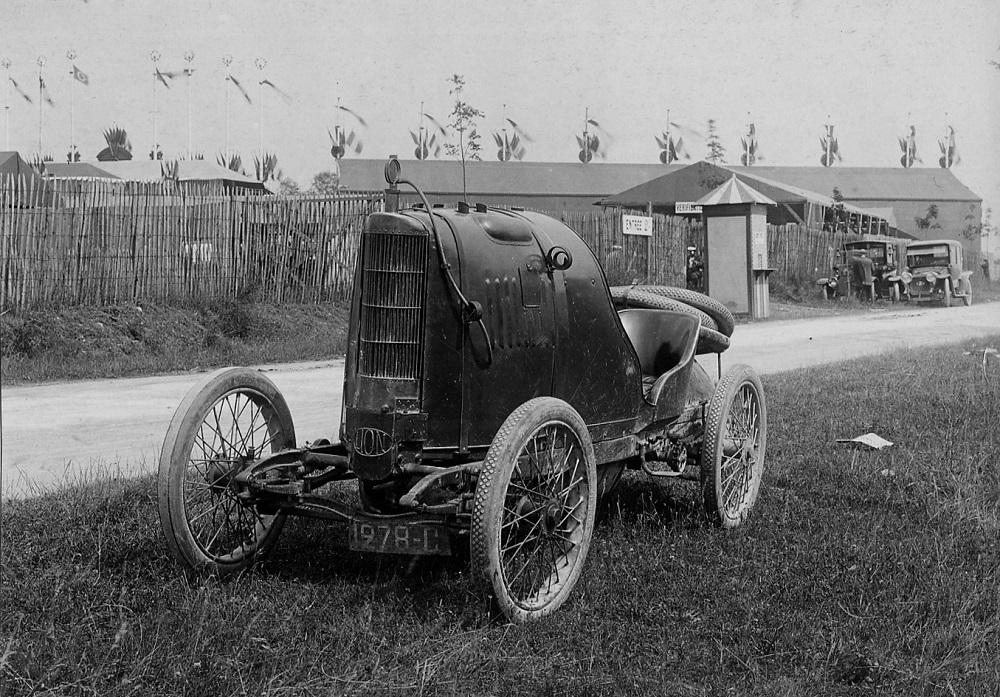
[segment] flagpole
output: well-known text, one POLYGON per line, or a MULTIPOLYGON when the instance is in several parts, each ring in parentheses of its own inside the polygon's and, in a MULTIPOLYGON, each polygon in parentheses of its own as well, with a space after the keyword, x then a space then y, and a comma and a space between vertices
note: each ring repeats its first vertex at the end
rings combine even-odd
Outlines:
POLYGON ((584 164, 588 163, 590 152, 590 145, 588 133, 589 113, 589 107, 585 107, 585 120, 583 136, 584 136, 584 164))
POLYGON ((4 58, 0 63, 6 73, 5 86, 5 150, 10 151, 9 127, 10 123, 10 102, 9 98, 10 86, 10 80, 9 71, 11 64, 10 59, 4 58))
POLYGON ((264 174, 264 111, 265 89, 263 72, 267 64, 266 58, 258 57, 254 62, 255 67, 259 70, 259 97, 260 101, 259 114, 259 140, 260 174, 263 180, 264 174))
POLYGON ((225 166, 228 166, 230 156, 230 68, 233 58, 231 54, 227 54, 223 56, 222 61, 226 70, 226 76, 225 80, 226 84, 225 105, 226 103, 225 118, 225 156, 226 161, 225 166))
POLYGON ((153 50, 150 54, 151 61, 153 62, 154 68, 152 87, 153 87, 153 107, 152 118, 153 140, 153 146, 151 150, 151 159, 155 160, 158 153, 157 117, 158 107, 157 93, 158 71, 157 64, 161 57, 159 50, 153 50))
POLYGON ((67 51, 66 56, 71 64, 70 74, 71 78, 70 85, 70 147, 68 160, 72 163, 75 150, 75 123, 74 119, 75 115, 75 87, 76 77, 73 68, 73 62, 77 54, 73 48, 67 51))
POLYGON ((39 83, 38 81, 39 101, 38 139, 38 157, 41 162, 44 157, 42 153, 43 143, 43 105, 44 101, 43 96, 43 84, 42 69, 46 63, 45 56, 39 56, 36 60, 38 68, 39 83))
POLYGON ((188 65, 186 72, 187 78, 187 159, 191 161, 192 155, 192 142, 191 137, 192 133, 191 122, 192 118, 191 101, 191 79, 193 71, 191 67, 194 57, 194 53, 191 49, 184 53, 184 59, 188 65))

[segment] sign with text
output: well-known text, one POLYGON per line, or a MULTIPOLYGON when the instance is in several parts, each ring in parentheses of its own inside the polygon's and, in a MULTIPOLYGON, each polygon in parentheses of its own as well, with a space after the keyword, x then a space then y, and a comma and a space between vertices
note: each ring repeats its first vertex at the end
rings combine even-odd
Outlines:
POLYGON ((675 214, 702 214, 702 206, 691 202, 675 202, 675 214))
POLYGON ((634 235, 652 237, 652 218, 647 216, 641 216, 622 214, 622 230, 624 235, 634 235))

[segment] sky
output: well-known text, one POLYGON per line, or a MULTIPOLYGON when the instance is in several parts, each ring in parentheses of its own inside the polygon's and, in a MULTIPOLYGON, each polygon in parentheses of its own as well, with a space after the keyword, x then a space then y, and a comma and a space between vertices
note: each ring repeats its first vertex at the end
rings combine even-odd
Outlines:
MULTIPOLYGON (((656 163, 659 151, 654 138, 671 120, 704 132, 708 118, 714 119, 729 162, 739 163, 740 137, 753 120, 764 165, 818 165, 824 124, 833 122, 845 166, 899 166, 899 139, 914 125, 923 166, 937 166, 938 142, 949 123, 955 128, 961 161, 952 171, 1000 215, 1000 72, 990 61, 1000 62, 1000 3, 995 0, 861 0, 655 1, 383 0, 379 1, 275 0, 6 0, 0 31, 0 60, 9 59, 4 134, 12 148, 32 156, 39 145, 38 57, 45 56, 43 76, 55 107, 43 106, 41 117, 42 150, 62 161, 73 134, 84 159, 96 159, 105 129, 116 124, 127 130, 137 157, 145 157, 152 147, 155 93, 157 138, 169 160, 187 153, 189 112, 192 149, 212 159, 226 148, 226 54, 233 56, 229 70, 247 89, 254 104, 247 104, 232 86, 229 93, 229 145, 249 164, 261 145, 278 156, 280 170, 305 187, 316 173, 334 168, 327 131, 339 123, 356 129, 364 140, 363 157, 411 156, 421 109, 444 122, 452 106, 448 78, 456 73, 465 77, 465 100, 482 111, 483 158, 496 157, 489 133, 500 127, 504 113, 531 134, 525 161, 575 162, 586 112, 608 133, 607 162, 656 163), (159 51, 161 71, 195 70, 188 82, 182 75, 154 89, 152 50, 159 51), (366 129, 335 108, 339 100, 367 121, 366 129), (29 105, 8 85, 12 77, 36 102, 29 105), (69 76, 72 63, 89 77, 86 87, 69 76), (264 77, 290 96, 290 102, 257 82, 264 77)), ((705 155, 703 147, 690 147, 695 160, 705 155)))

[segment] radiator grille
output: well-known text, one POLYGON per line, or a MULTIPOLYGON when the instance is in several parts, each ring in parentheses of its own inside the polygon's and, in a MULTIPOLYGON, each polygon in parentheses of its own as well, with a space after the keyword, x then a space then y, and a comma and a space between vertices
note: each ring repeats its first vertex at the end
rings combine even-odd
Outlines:
POLYGON ((406 234, 368 231, 363 235, 360 321, 359 374, 372 377, 399 379, 420 379, 422 370, 425 278, 427 239, 426 234, 406 234))

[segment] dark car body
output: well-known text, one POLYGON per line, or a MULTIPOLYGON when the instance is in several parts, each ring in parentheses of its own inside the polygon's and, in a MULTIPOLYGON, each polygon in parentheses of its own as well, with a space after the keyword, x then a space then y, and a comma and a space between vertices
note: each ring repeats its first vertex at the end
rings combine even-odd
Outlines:
POLYGON ((961 298, 966 306, 972 303, 971 271, 964 270, 964 249, 959 241, 945 239, 912 242, 907 245, 906 252, 907 271, 913 276, 909 284, 910 299, 915 302, 940 302, 946 306, 950 306, 954 298, 961 298))

